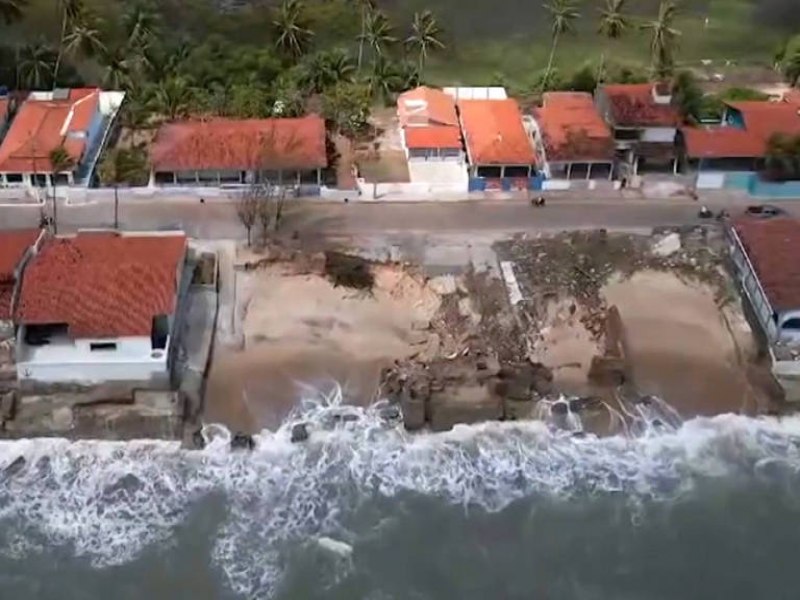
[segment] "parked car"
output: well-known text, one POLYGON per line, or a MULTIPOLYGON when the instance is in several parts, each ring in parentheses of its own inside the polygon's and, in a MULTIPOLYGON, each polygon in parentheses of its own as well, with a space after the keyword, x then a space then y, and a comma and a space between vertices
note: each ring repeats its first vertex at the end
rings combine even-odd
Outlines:
POLYGON ((761 218, 770 218, 780 216, 784 216, 787 214, 785 210, 773 205, 764 204, 760 205, 751 205, 746 208, 746 215, 761 218))

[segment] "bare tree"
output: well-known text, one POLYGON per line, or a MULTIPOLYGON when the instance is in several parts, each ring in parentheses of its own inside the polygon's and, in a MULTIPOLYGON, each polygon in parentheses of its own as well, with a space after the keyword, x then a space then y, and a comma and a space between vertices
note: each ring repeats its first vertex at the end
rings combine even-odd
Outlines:
POLYGON ((252 149, 251 160, 254 182, 261 187, 259 191, 260 199, 257 203, 257 219, 261 226, 265 240, 270 227, 278 230, 283 214, 284 205, 288 194, 287 183, 293 186, 295 182, 284 182, 284 171, 297 171, 302 165, 302 146, 303 142, 291 128, 285 128, 277 121, 273 121, 271 126, 261 133, 252 149))
POLYGON ((274 187, 267 183, 261 185, 263 190, 259 195, 257 207, 257 216, 261 229, 262 241, 265 245, 268 237, 270 226, 273 220, 272 199, 274 187))
POLYGON ((258 217, 260 205, 258 191, 255 189, 258 185, 254 184, 244 192, 237 204, 236 209, 237 215, 240 221, 245 228, 247 233, 247 245, 251 247, 252 239, 252 230, 258 217))

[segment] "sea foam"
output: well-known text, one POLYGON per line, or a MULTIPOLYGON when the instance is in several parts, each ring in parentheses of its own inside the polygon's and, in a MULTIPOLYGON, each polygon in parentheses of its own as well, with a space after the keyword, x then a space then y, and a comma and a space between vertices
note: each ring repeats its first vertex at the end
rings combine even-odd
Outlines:
MULTIPOLYGON (((204 432, 208 443, 203 451, 182 450, 177 443, 149 441, 122 443, 41 439, 0 442, 0 471, 22 456, 26 462, 0 481, 0 553, 15 559, 50 545, 63 546, 101 568, 133 560, 147 547, 167 541, 198 501, 215 494, 225 496, 226 517, 214 542, 213 561, 233 589, 247 596, 270 597, 281 582, 280 549, 287 544, 329 539, 349 540, 343 517, 366 499, 408 493, 430 496, 471 509, 499 512, 517 499, 544 496, 566 499, 607 494, 623 495, 634 505, 645 500, 669 501, 691 492, 698 479, 742 474, 760 477, 795 476, 800 468, 800 417, 754 419, 731 415, 694 419, 672 428, 646 429, 638 436, 597 438, 554 429, 542 422, 489 423, 456 427, 448 433, 408 435, 399 425, 390 425, 381 417, 382 404, 365 409, 341 406, 340 393, 304 401, 278 431, 258 434, 254 451, 230 451, 230 434, 221 426, 207 426, 204 432), (311 436, 306 443, 290 443, 292 425, 306 423, 311 436)), ((357 561, 358 547, 355 542, 352 555, 357 561)))

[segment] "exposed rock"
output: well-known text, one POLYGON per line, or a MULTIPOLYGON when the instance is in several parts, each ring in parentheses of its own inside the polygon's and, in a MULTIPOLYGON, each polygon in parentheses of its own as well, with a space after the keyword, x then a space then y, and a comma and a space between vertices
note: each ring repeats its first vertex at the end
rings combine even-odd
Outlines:
POLYGON ((390 405, 380 410, 379 413, 380 418, 386 421, 394 423, 402 420, 402 413, 400 408, 396 405, 390 405))
POLYGON ((431 279, 428 283, 429 288, 438 294, 443 296, 453 294, 457 291, 457 283, 455 277, 452 275, 443 275, 431 279))
POLYGON ((291 430, 291 436, 290 440, 292 443, 296 443, 305 441, 309 439, 309 434, 308 429, 306 423, 298 423, 293 426, 291 430))
POLYGON ((231 440, 230 444, 231 450, 241 450, 239 449, 253 450, 255 447, 255 441, 252 436, 240 432, 235 434, 231 440))
POLYGON ((15 459, 7 466, 3 470, 3 474, 5 478, 13 477, 17 474, 24 468, 26 464, 26 460, 24 456, 20 456, 15 459))

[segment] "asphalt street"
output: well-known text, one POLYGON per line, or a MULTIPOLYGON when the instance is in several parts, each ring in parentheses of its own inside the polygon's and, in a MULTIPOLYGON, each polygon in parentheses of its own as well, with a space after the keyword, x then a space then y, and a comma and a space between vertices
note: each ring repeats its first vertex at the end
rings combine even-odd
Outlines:
MULTIPOLYGON (((686 199, 643 201, 622 200, 562 201, 553 199, 544 207, 537 208, 519 201, 425 203, 343 203, 296 201, 286 205, 282 231, 301 231, 304 235, 317 234, 324 236, 355 236, 380 234, 472 232, 487 234, 526 232, 543 232, 587 228, 605 228, 610 230, 643 231, 656 226, 675 226, 699 223, 698 212, 699 204, 686 199)), ((126 230, 183 229, 192 237, 211 239, 241 239, 246 234, 236 214, 236 202, 140 201, 122 202, 119 208, 120 227, 126 230)), ((73 232, 81 228, 113 227, 113 202, 99 202, 94 204, 71 206, 60 204, 57 211, 59 233, 73 232)), ((37 226, 40 218, 40 207, 31 205, 0 206, 0 230, 37 226)), ((743 209, 742 203, 718 201, 707 205, 713 210, 727 209, 733 214, 743 209)), ((783 201, 780 205, 791 215, 800 217, 800 201, 783 201)), ((52 215, 52 206, 48 205, 47 213, 52 215)))

